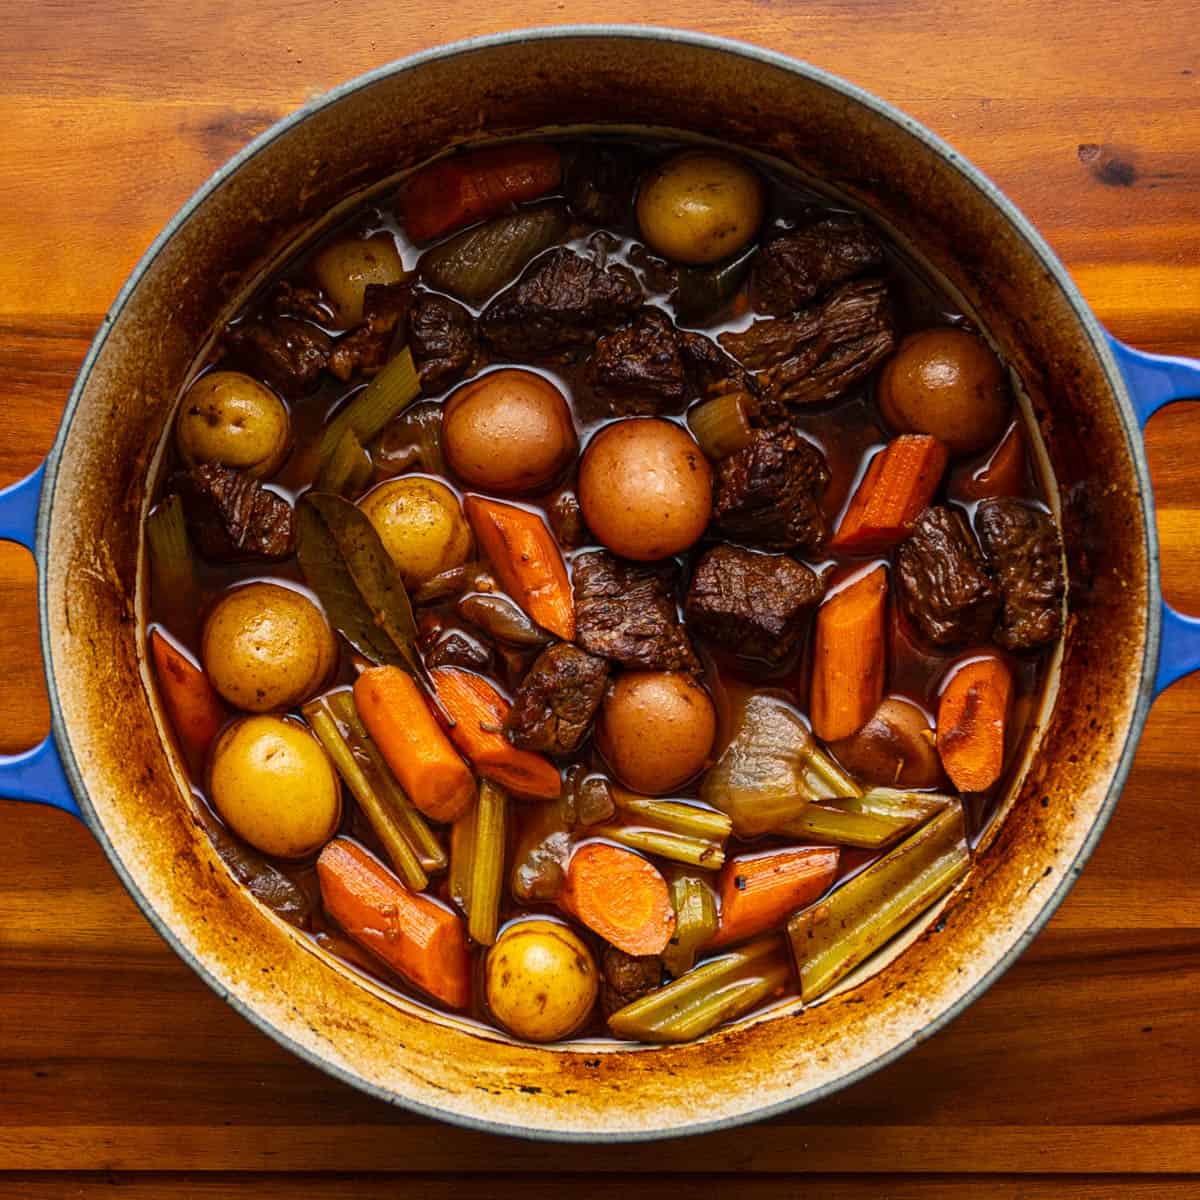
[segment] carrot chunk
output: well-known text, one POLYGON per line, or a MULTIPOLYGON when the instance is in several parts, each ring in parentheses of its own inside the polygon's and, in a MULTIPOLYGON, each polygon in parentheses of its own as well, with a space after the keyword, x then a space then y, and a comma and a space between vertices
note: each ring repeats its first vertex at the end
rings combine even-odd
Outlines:
POLYGON ((574 601, 563 558, 551 532, 539 516, 523 509, 475 495, 468 495, 464 501, 464 509, 477 539, 503 587, 534 621, 565 641, 573 641, 575 634, 574 601))
POLYGON ((435 821, 451 821, 458 817, 475 798, 474 776, 449 741, 412 677, 397 666, 380 666, 363 671, 354 685, 354 702, 364 725, 414 806, 435 821))
POLYGON ((470 962, 466 934, 461 918, 428 895, 413 892, 362 846, 342 836, 328 843, 316 862, 324 907, 352 939, 430 995, 456 1010, 466 1007, 470 999, 470 962))
POLYGON ((717 946, 744 940, 766 931, 822 895, 834 881, 839 863, 839 851, 836 847, 817 846, 792 848, 764 853, 738 856, 725 863, 716 881, 721 907, 717 932, 710 945, 717 946))
POLYGON ((515 748, 501 733, 511 706, 489 681, 471 672, 451 667, 442 667, 431 670, 439 700, 455 723, 449 731, 450 738, 481 775, 520 795, 552 800, 560 795, 561 783, 558 769, 543 755, 515 748))
POLYGON ((423 242, 496 214, 509 205, 531 200, 556 188, 561 180, 561 155, 550 145, 526 143, 488 148, 437 162, 414 175, 403 190, 399 206, 405 230, 414 241, 423 242))
POLYGON ((228 716, 228 711, 203 670, 156 629, 150 634, 150 647, 165 706, 172 726, 186 754, 201 763, 228 716))
POLYGON ((937 723, 937 748, 944 767, 955 787, 962 792, 976 792, 986 790, 997 781, 1003 769, 1007 717, 1012 689, 1011 671, 1002 658, 988 654, 964 663, 951 674, 941 693, 937 723))
POLYGON ((885 669, 884 623, 887 582, 886 567, 880 566, 832 594, 822 603, 816 617, 810 711, 814 730, 824 741, 834 741, 853 735, 871 718, 883 696, 885 669))
POLYGON ((676 920, 665 879, 651 863, 632 851, 606 843, 590 842, 578 847, 571 859, 559 903, 586 926, 625 953, 636 956, 659 954, 664 950, 674 932, 676 920))
POLYGON ((1023 492, 1026 474, 1026 455, 1023 435, 1019 423, 1014 422, 984 464, 976 469, 971 475, 960 483, 957 490, 966 501, 1005 497, 1018 496, 1023 492))
POLYGON ((912 524, 932 499, 948 463, 948 450, 936 437, 918 434, 906 434, 896 438, 871 460, 867 472, 849 504, 830 545, 832 549, 862 553, 886 549, 903 539, 911 529, 912 524))

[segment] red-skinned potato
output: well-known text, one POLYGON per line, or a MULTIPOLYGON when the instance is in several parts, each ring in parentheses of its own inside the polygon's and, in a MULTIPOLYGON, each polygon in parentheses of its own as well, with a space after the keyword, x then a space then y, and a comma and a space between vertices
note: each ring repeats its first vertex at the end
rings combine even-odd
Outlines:
POLYGON ((943 774, 936 748, 935 734, 924 713, 914 703, 898 697, 886 697, 866 724, 852 736, 829 744, 829 748, 841 763, 862 783, 880 787, 937 788, 943 781, 943 774))

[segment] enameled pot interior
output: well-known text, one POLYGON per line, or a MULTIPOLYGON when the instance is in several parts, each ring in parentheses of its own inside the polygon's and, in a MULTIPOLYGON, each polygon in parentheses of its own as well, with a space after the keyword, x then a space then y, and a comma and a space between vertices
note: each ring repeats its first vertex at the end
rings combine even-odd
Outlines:
POLYGON ((690 40, 580 33, 520 39, 429 56, 345 90, 263 142, 196 204, 158 246, 106 329, 60 441, 45 541, 44 620, 60 735, 86 792, 85 811, 127 885, 172 944, 223 994, 293 1049, 384 1098, 468 1123, 547 1137, 662 1136, 756 1115, 821 1094, 900 1051, 963 1001, 1024 940, 1090 843, 1123 755, 1141 682, 1150 583, 1136 463, 1089 325, 1047 263, 966 171, 902 123, 825 81, 781 63, 690 40), (156 727, 141 656, 137 594, 139 527, 152 460, 175 396, 215 322, 237 302, 249 282, 338 202, 460 142, 582 125, 626 125, 721 139, 779 160, 823 181, 903 235, 974 311, 1022 378, 1058 486, 1070 571, 1070 610, 1057 697, 1013 807, 982 848, 975 869, 932 927, 882 971, 814 1008, 722 1030, 695 1045, 629 1050, 601 1044, 557 1050, 520 1045, 425 1012, 330 962, 232 882, 195 820, 156 727))

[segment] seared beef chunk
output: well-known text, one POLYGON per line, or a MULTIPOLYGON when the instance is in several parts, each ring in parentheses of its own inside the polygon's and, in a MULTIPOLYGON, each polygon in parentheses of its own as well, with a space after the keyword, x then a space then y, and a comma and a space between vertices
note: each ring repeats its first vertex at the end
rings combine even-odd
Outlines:
POLYGON ((569 550, 576 549, 588 543, 591 539, 591 534, 584 521, 580 504, 577 495, 572 491, 564 491, 557 496, 549 507, 548 512, 549 522, 555 538, 562 547, 569 550))
POLYGON ((720 334, 719 343, 746 367, 758 373, 757 378, 765 397, 770 401, 801 405, 834 400, 868 374, 894 350, 895 334, 885 285, 876 279, 845 284, 825 300, 798 312, 793 318, 756 321, 745 332, 720 334))
POLYGON ((680 330, 679 337, 680 352, 695 391, 703 396, 713 396, 735 391, 756 395, 759 389, 755 378, 711 339, 699 333, 680 330))
POLYGON ((910 536, 900 546, 895 564, 901 606, 927 642, 941 646, 989 638, 999 608, 999 597, 973 537, 962 515, 956 510, 941 506, 927 508, 919 517, 910 536))
POLYGON ((750 278, 750 296, 755 311, 774 316, 785 316, 804 306, 836 285, 858 276, 879 270, 883 264, 882 246, 876 234, 857 217, 850 214, 835 213, 818 216, 767 242, 755 255, 750 278))
POLYGON ((464 376, 477 370, 483 362, 474 318, 468 310, 456 302, 443 296, 423 292, 416 295, 408 314, 409 343, 424 393, 435 394, 446 389, 464 376))
POLYGON ((635 190, 636 168, 632 155, 625 149, 596 145, 584 145, 573 157, 566 170, 564 180, 564 192, 571 209, 581 218, 595 225, 618 227, 625 224, 635 190))
POLYGON ((487 646, 459 631, 455 630, 440 637, 428 651, 425 657, 425 663, 430 668, 449 666, 459 667, 477 671, 487 671, 492 663, 492 655, 487 646))
POLYGON ((815 446, 784 427, 757 431, 751 444, 716 464, 716 490, 713 512, 715 527, 730 538, 764 548, 784 550, 797 548, 809 553, 819 553, 827 537, 828 525, 820 503, 831 477, 823 453, 815 446))
POLYGON ((601 988, 601 1003, 605 1017, 662 986, 663 966, 660 956, 631 956, 611 945, 606 945, 602 959, 603 981, 601 988))
POLYGON ((280 280, 272 292, 269 304, 272 312, 280 316, 296 317, 313 321, 322 325, 328 325, 334 321, 334 311, 319 288, 296 284, 287 280, 280 280))
POLYGON ((678 267, 654 254, 645 246, 639 243, 633 243, 629 248, 626 255, 627 259, 645 290, 649 292, 669 295, 675 292, 679 283, 678 267))
POLYGON ((619 264, 605 267, 562 246, 535 259, 516 282, 489 303, 480 320, 484 339, 499 355, 520 361, 539 358, 567 361, 578 347, 592 344, 600 333, 615 328, 642 306, 643 292, 631 270, 619 264))
POLYGON ((604 551, 590 551, 575 558, 572 569, 576 612, 577 642, 590 653, 612 659, 626 667, 655 670, 699 670, 699 665, 687 634, 678 619, 674 593, 674 567, 669 563, 647 565, 625 562, 604 551))
POLYGON ((282 559, 293 553, 293 509, 286 500, 265 488, 256 480, 234 469, 218 464, 206 464, 176 473, 169 485, 180 497, 191 537, 205 558, 216 561, 239 561, 257 558, 282 559))
POLYGON ((689 393, 677 335, 670 318, 658 309, 649 308, 642 311, 630 325, 600 337, 584 368, 584 379, 593 396, 592 406, 611 416, 646 415, 680 409, 689 393))
POLYGON ((783 661, 794 649, 804 630, 809 616, 824 592, 823 582, 810 568, 785 555, 761 554, 723 543, 707 551, 696 565, 685 607, 686 618, 696 632, 740 655, 775 663, 783 661))
POLYGON ((530 667, 513 699, 512 707, 505 724, 505 733, 511 743, 521 749, 552 754, 563 754, 573 752, 583 740, 602 699, 609 673, 608 663, 567 643, 558 643, 543 650, 530 667))
POLYGON ((412 289, 407 283, 386 285, 367 285, 364 294, 364 322, 337 341, 330 356, 329 369, 339 380, 348 381, 356 371, 370 376, 380 370, 390 359, 398 328, 402 328, 412 304, 412 289))
POLYGON ((1062 598, 1065 590, 1061 543, 1053 519, 1046 512, 1014 499, 996 499, 983 502, 975 513, 975 525, 984 549, 995 571, 1003 599, 1003 610, 993 636, 998 644, 1009 650, 1026 650, 1042 646, 1054 640, 1060 632, 1062 598))
POLYGON ((309 323, 292 317, 272 315, 239 323, 226 331, 224 342, 230 357, 250 374, 265 381, 284 396, 294 399, 313 390, 330 356, 332 340, 324 331, 309 323))

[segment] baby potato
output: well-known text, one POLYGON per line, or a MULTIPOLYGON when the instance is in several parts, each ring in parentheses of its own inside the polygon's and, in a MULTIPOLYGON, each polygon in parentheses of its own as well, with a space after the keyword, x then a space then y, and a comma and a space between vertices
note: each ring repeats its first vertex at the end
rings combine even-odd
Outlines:
POLYGON ((175 428, 176 447, 187 466, 214 463, 244 471, 255 478, 272 474, 282 463, 289 449, 290 421, 287 406, 274 392, 248 375, 234 371, 214 371, 202 376, 191 385, 178 412, 175 428))
POLYGON ((335 636, 320 608, 301 592, 278 584, 255 582, 228 590, 213 608, 204 626, 201 647, 202 664, 214 687, 230 703, 251 713, 295 706, 316 692, 332 672, 338 654, 335 636))
POLYGON ((416 588, 434 576, 463 564, 468 558, 472 543, 470 531, 457 498, 449 488, 437 481, 417 476, 407 476, 381 483, 358 502, 359 506, 376 530, 407 587, 416 588))
POLYGON ((619 781, 631 790, 648 795, 664 795, 696 775, 708 763, 716 732, 715 708, 707 691, 685 674, 669 672, 623 672, 609 688, 602 703, 595 731, 595 743, 619 781))
POLYGON ((1009 396, 1004 370, 995 354, 982 339, 961 329, 946 327, 923 330, 907 336, 881 374, 876 395, 885 420, 897 431, 931 434, 945 443, 953 454, 972 454, 997 441, 1009 423, 1009 396))
POLYGON ((645 562, 660 559, 689 548, 703 533, 712 512, 712 473, 710 464, 691 435, 678 424, 658 418, 636 418, 616 422, 602 429, 590 442, 580 465, 578 494, 585 522, 602 544, 621 556, 645 562))
POLYGON ((677 154, 649 171, 640 184, 636 207, 638 224, 649 247, 669 259, 691 265, 710 264, 730 257, 750 243, 762 223, 765 205, 763 185, 757 174, 743 163, 726 155, 700 150, 690 150, 677 154))
POLYGON ((339 780, 326 753, 314 736, 298 720, 276 716, 245 717, 226 727, 214 745, 209 770, 210 795, 222 819, 245 841, 265 854, 288 859, 300 859, 317 852, 336 832, 341 819, 342 804, 339 780))
POLYGON ((340 325, 351 329, 362 321, 365 290, 368 285, 387 285, 403 281, 407 275, 391 234, 381 232, 366 238, 342 237, 327 244, 313 259, 312 267, 319 284, 332 303, 340 325))
POLYGON ((598 973, 592 953, 584 941, 565 924, 545 918, 522 920, 506 927, 488 953, 486 964, 486 991, 488 1007, 495 1018, 519 1038, 536 1042, 549 1042, 564 1038, 579 1028, 593 1008, 598 992, 598 973))
POLYGON ((578 440, 563 394, 548 379, 524 369, 503 369, 488 374, 457 389, 444 406, 442 435, 443 447, 451 468, 470 485, 500 495, 535 492, 551 484, 578 452, 578 440))

